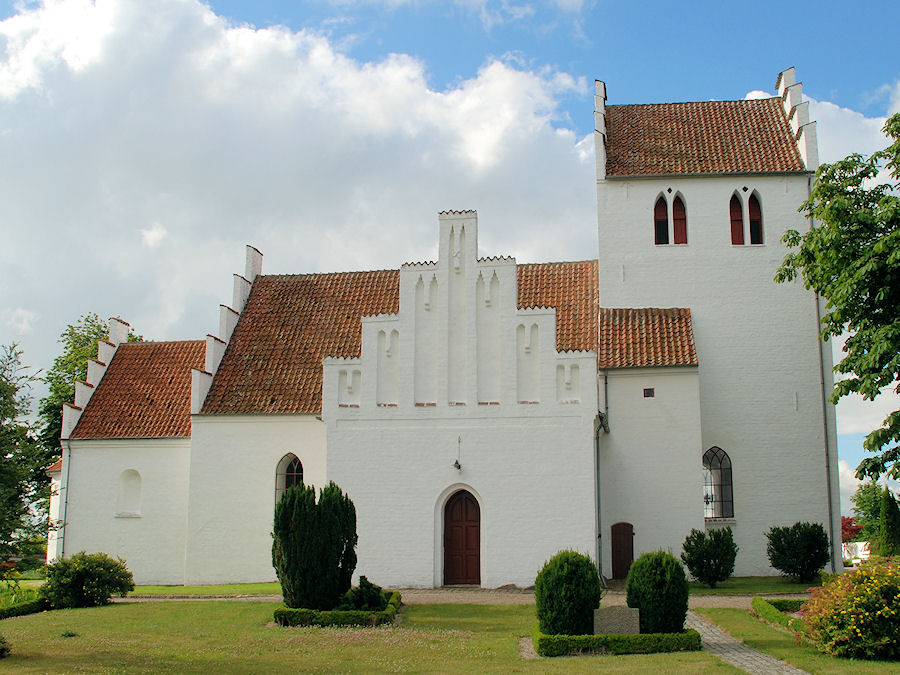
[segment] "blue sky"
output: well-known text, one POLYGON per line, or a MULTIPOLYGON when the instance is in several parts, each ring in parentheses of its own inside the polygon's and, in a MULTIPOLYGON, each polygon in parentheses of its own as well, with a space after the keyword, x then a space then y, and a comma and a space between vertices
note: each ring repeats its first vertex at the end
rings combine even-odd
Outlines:
MULTIPOLYGON (((882 148, 885 116, 900 111, 900 76, 895 39, 885 29, 896 17, 896 3, 798 3, 518 1, 338 0, 330 1, 64 0, 16 2, 0 1, 0 237, 9 244, 0 249, 0 345, 18 341, 35 369, 50 367, 62 328, 87 312, 122 316, 149 339, 190 339, 216 331, 218 304, 230 302, 231 273, 240 270, 246 242, 264 251, 266 273, 395 268, 406 261, 434 258, 436 212, 450 208, 478 209, 482 253, 512 255, 524 262, 596 257, 596 227, 592 132, 593 79, 605 80, 610 104, 741 98, 773 89, 777 72, 794 65, 818 125, 820 155, 825 162, 882 148)), ((845 492, 861 455, 861 435, 898 404, 896 398, 873 405, 848 400, 838 407, 845 492)))

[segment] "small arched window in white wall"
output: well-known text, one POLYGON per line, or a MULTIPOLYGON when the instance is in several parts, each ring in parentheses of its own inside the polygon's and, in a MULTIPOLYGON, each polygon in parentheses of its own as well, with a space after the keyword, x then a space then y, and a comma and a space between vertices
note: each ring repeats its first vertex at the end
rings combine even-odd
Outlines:
POLYGON ((141 513, 142 482, 140 473, 132 469, 127 469, 122 472, 119 477, 117 508, 117 517, 140 517, 141 513))
POLYGON ((704 490, 703 500, 704 504, 704 515, 705 519, 720 518, 734 518, 732 467, 730 457, 721 447, 713 446, 703 454, 704 490))
POLYGON ((303 469, 302 464, 297 456, 292 453, 288 453, 279 462, 276 472, 276 484, 275 495, 276 503, 279 501, 286 490, 296 485, 302 485, 303 481, 303 469))

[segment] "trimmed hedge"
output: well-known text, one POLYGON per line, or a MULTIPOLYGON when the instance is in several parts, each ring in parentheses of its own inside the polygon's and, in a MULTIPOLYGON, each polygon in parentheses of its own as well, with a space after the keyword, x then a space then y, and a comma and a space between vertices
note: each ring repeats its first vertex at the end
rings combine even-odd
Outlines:
POLYGON ((0 620, 7 618, 37 613, 50 609, 50 603, 44 598, 39 598, 23 602, 4 608, 0 608, 0 620))
POLYGON ((401 594, 397 591, 385 591, 385 596, 389 595, 386 609, 379 612, 356 610, 343 611, 339 610, 322 611, 302 608, 291 608, 283 607, 275 610, 274 619, 280 626, 372 626, 385 624, 393 621, 401 602, 401 594))
POLYGON ((760 617, 769 622, 783 627, 795 632, 805 632, 805 625, 801 619, 795 617, 791 617, 784 613, 798 611, 804 602, 803 600, 784 599, 768 600, 759 596, 754 596, 751 603, 753 609, 760 617))
POLYGON ((696 630, 690 629, 682 633, 617 634, 597 635, 546 635, 540 632, 539 624, 535 624, 532 637, 535 650, 540 656, 550 657, 572 655, 587 653, 619 655, 632 654, 643 654, 688 651, 697 651, 701 649, 701 636, 696 630))

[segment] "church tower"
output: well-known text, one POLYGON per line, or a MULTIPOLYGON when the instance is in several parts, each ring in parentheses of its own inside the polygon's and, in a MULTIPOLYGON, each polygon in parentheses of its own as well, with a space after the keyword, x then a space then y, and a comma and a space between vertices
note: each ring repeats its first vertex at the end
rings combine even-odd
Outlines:
MULTIPOLYGON (((830 345, 818 343, 819 300, 799 283, 777 284, 772 280, 787 250, 780 241, 786 229, 805 230, 809 225, 797 208, 807 199, 818 161, 815 126, 792 68, 778 75, 775 97, 767 99, 608 106, 605 83, 597 81, 595 101, 600 303, 602 308, 689 308, 697 350, 702 446, 696 449, 696 470, 703 473, 703 492, 695 497, 706 528, 731 526, 739 547, 736 574, 771 574, 765 555, 765 533, 771 526, 806 521, 822 523, 833 542, 833 565, 840 567, 840 516, 834 407, 826 399, 832 385, 830 345)), ((666 447, 660 447, 660 473, 646 480, 664 480, 666 447)), ((616 432, 615 401, 610 400, 610 439, 616 432)))

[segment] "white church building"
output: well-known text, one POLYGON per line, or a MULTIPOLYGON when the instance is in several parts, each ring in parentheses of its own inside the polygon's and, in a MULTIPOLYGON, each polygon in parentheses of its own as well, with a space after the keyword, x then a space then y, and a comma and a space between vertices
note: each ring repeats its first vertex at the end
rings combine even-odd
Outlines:
POLYGON ((274 505, 285 488, 300 481, 318 486, 333 480, 354 500, 358 518, 358 572, 387 587, 531 585, 540 566, 560 548, 590 553, 606 577, 623 578, 634 556, 662 548, 678 553, 689 530, 731 526, 739 548, 736 575, 774 575, 766 557, 766 529, 799 521, 821 522, 833 542, 832 567, 841 568, 838 472, 830 348, 817 341, 820 301, 799 283, 777 284, 772 279, 786 251, 780 241, 785 230, 809 227, 797 207, 807 198, 817 161, 816 131, 792 68, 778 75, 774 99, 607 106, 605 83, 595 83, 598 259, 521 265, 509 257, 480 257, 475 211, 447 211, 438 216, 439 260, 383 271, 265 276, 260 252, 248 246, 244 274, 234 276, 233 302, 221 306, 218 334, 194 341, 126 343, 128 325, 116 318, 63 416, 62 459, 48 470, 55 489, 48 560, 87 549, 124 557, 139 584, 200 584, 272 581, 271 536, 274 505))

